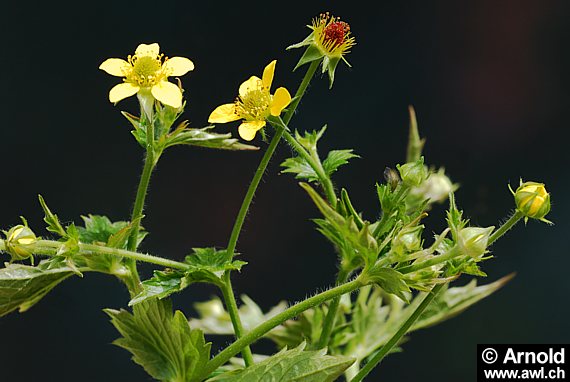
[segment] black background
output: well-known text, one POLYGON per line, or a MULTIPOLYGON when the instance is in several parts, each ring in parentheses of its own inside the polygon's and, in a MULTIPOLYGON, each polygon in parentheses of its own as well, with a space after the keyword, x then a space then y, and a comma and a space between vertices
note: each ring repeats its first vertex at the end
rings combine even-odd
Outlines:
MULTIPOLYGON (((379 214, 374 185, 386 167, 403 161, 407 136, 407 104, 415 104, 422 136, 427 136, 426 159, 429 164, 445 165, 453 180, 462 184, 456 199, 475 225, 495 225, 514 207, 507 183, 516 184, 519 178, 546 182, 553 198, 552 227, 534 222, 519 226, 492 248, 496 257, 483 265, 491 281, 515 270, 519 274, 507 287, 455 319, 434 328, 414 334, 402 353, 388 357, 369 380, 475 381, 477 343, 554 343, 570 341, 567 270, 570 266, 568 246, 568 135, 570 4, 562 1, 392 2, 216 2, 17 2, 3 6, 2 21, 0 154, 2 159, 0 198, 1 227, 8 228, 23 214, 38 233, 42 228, 42 214, 36 198, 40 192, 63 220, 78 220, 82 213, 106 214, 113 220, 128 219, 141 167, 142 153, 119 110, 137 111, 134 97, 114 107, 107 100, 108 91, 118 80, 97 69, 104 58, 130 55, 139 43, 159 42, 166 55, 190 57, 197 69, 183 78, 188 104, 185 116, 195 128, 204 126, 211 109, 234 98, 238 85, 251 74, 259 75, 270 60, 279 59, 274 85, 295 89, 304 71, 290 73, 301 52, 284 52, 286 46, 304 39, 311 17, 329 9, 350 23, 358 44, 348 58, 353 68, 340 65, 332 92, 325 79, 315 79, 291 126, 303 130, 330 125, 321 149, 354 148, 363 157, 337 173, 336 185, 349 188, 354 202, 369 220, 379 214)), ((26 314, 15 313, 0 319, 0 381, 141 381, 150 380, 125 351, 109 344, 117 335, 101 308, 126 306, 128 295, 120 283, 104 275, 91 274, 67 281, 26 314)), ((237 248, 249 265, 234 277, 237 294, 246 293, 266 309, 283 299, 297 301, 331 284, 335 274, 335 254, 308 219, 318 216, 315 208, 290 175, 278 175, 278 165, 291 151, 281 145, 261 185, 237 248)), ((191 148, 175 148, 165 154, 153 178, 144 225, 151 233, 142 250, 180 260, 193 246, 225 246, 237 210, 262 152, 220 152, 191 148)), ((174 299, 176 307, 192 315, 191 303, 206 299, 217 291, 207 286, 196 286, 174 299)), ((443 208, 435 209, 427 221, 426 237, 442 228, 443 208)), ((236 132, 236 124, 219 125, 217 130, 236 132)), ((219 347, 231 339, 215 339, 219 347)))

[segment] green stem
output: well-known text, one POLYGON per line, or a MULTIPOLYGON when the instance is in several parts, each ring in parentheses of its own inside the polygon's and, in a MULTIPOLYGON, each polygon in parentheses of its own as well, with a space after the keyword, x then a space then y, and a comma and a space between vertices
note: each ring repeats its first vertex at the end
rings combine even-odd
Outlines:
POLYGON ((438 256, 433 257, 425 261, 403 267, 397 269, 397 271, 403 274, 411 273, 425 268, 445 262, 460 254, 460 252, 456 246, 455 246, 445 253, 438 256))
MULTIPOLYGON (((255 173, 244 198, 233 227, 227 247, 227 251, 233 256, 247 214, 252 201, 260 182, 280 140, 285 130, 286 126, 278 126, 270 143, 255 173)), ((226 271, 223 276, 224 286, 222 291, 226 307, 230 316, 237 340, 242 336, 244 332, 232 286, 231 279, 231 271, 226 271)), ((319 63, 315 65, 311 65, 307 71, 284 117, 288 121, 290 121, 312 78, 319 63)), ((242 354, 246 367, 253 364, 253 357, 249 346, 245 346, 242 354)))
POLYGON ((353 291, 362 287, 364 284, 360 278, 356 279, 328 290, 296 304, 259 325, 237 340, 215 356, 206 366, 203 371, 200 380, 207 378, 213 372, 228 361, 232 357, 240 352, 244 348, 259 339, 266 333, 284 322, 297 316, 308 309, 319 305, 331 299, 353 291))
POLYGON ((443 288, 446 284, 437 284, 432 290, 432 291, 425 296, 421 303, 400 328, 390 339, 366 364, 350 382, 360 382, 366 377, 400 341, 437 295, 443 288))
MULTIPOLYGON (((323 323, 321 334, 317 343, 315 346, 316 349, 321 349, 327 346, 329 342, 331 334, 333 330, 338 310, 342 296, 338 296, 333 299, 330 304, 327 314, 323 323)), ((349 272, 348 272, 341 268, 337 276, 336 284, 340 285, 345 282, 348 276, 349 272)))
POLYGON ((496 230, 493 233, 489 238, 488 244, 489 246, 501 237, 520 221, 524 216, 519 210, 516 210, 514 214, 502 225, 496 230))
MULTIPOLYGON (((298 154, 300 156, 307 161, 311 167, 316 173, 320 180, 328 200, 332 207, 336 209, 337 199, 332 182, 329 176, 327 176, 321 163, 310 155, 297 141, 286 129, 283 136, 283 137, 298 154)), ((280 122, 277 125, 287 129, 287 126, 284 120, 276 119, 280 122)))
POLYGON ((289 123, 296 109, 302 98, 320 63, 320 59, 312 62, 307 71, 300 85, 296 92, 295 96, 292 101, 288 107, 283 119, 285 121, 285 125, 289 123))
MULTIPOLYGON (((110 255, 136 261, 140 261, 175 269, 186 270, 190 267, 186 264, 164 258, 121 249, 91 244, 79 243, 79 254, 88 256, 105 255, 110 255)), ((25 247, 33 253, 37 255, 55 256, 64 243, 58 241, 48 240, 39 240, 25 247)), ((0 239, 0 251, 5 251, 6 247, 4 241, 0 239)))
MULTIPOLYGON (((236 300, 231 283, 231 273, 228 271, 223 274, 223 282, 221 288, 222 294, 225 302, 226 308, 230 316, 236 339, 242 338, 245 333, 241 320, 236 300)), ((246 367, 250 366, 254 364, 253 355, 250 347, 247 346, 242 349, 242 356, 246 367)))

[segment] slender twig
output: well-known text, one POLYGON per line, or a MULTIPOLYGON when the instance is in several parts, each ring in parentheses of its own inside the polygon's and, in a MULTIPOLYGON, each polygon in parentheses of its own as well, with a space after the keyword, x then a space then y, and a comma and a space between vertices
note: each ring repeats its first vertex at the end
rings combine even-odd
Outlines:
POLYGON ((506 222, 493 232, 493 233, 489 238, 488 244, 489 246, 501 237, 520 221, 524 216, 518 209, 506 222))
MULTIPOLYGON (((175 269, 185 270, 189 269, 189 265, 179 262, 156 256, 131 251, 92 244, 78 243, 79 250, 78 254, 87 256, 108 255, 129 259, 135 261, 140 261, 175 269)), ((36 255, 55 256, 65 243, 51 240, 39 240, 31 244, 24 247, 31 252, 36 255)), ((0 251, 6 251, 6 246, 3 240, 0 240, 0 251)))

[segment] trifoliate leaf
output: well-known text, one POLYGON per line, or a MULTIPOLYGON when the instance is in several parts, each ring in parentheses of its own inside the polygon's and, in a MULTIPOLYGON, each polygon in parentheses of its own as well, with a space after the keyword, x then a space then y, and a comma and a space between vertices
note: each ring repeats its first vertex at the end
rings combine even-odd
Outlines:
POLYGON ((205 342, 203 332, 198 329, 192 329, 183 313, 179 311, 173 313, 170 301, 166 300, 152 300, 135 306, 132 314, 125 310, 120 311, 109 309, 104 311, 111 317, 111 321, 122 336, 113 343, 131 352, 133 361, 143 367, 148 374, 157 380, 172 382, 199 382, 198 378, 204 366, 209 360, 211 344, 205 342))
POLYGON ((310 351, 304 351, 305 344, 302 344, 295 349, 282 351, 264 361, 242 370, 225 373, 209 380, 213 382, 289 382, 331 382, 337 379, 350 365, 354 363, 354 358, 342 356, 334 356, 326 355, 326 350, 310 351))
POLYGON ((201 129, 193 128, 186 128, 184 124, 183 127, 175 130, 166 137, 164 144, 164 148, 176 145, 188 145, 227 150, 257 150, 257 147, 241 143, 238 139, 232 138, 230 133, 224 134, 215 133, 210 131, 214 126, 209 126, 201 129))
POLYGON ((329 152, 327 158, 323 162, 323 167, 328 176, 336 171, 340 166, 347 164, 350 159, 355 158, 359 158, 358 154, 354 154, 352 149, 346 149, 342 150, 333 150, 329 152))
POLYGON ((307 161, 303 158, 299 156, 286 159, 281 165, 281 166, 285 168, 281 173, 291 173, 295 174, 295 179, 305 180, 310 182, 314 182, 320 180, 317 174, 307 161))
POLYGON ((47 293, 61 282, 73 274, 73 270, 65 265, 60 259, 43 260, 37 267, 13 263, 11 264, 6 263, 4 268, 0 270, 0 316, 5 315, 17 309, 21 312, 26 311, 44 297, 47 293))
POLYGON ((186 257, 185 263, 189 265, 187 270, 177 270, 155 271, 153 277, 141 283, 143 291, 133 298, 128 305, 134 305, 149 299, 156 298, 161 299, 184 289, 192 283, 201 282, 216 284, 220 286, 222 282, 221 278, 224 272, 230 270, 240 270, 246 262, 235 260, 224 250, 217 250, 214 248, 194 248, 194 253, 186 257))

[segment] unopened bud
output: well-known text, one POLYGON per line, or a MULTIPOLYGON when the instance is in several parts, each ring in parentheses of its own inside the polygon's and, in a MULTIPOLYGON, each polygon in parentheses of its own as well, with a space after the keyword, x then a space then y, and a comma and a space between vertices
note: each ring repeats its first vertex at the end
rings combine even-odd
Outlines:
POLYGON ((389 167, 386 167, 383 174, 386 181, 389 186, 391 191, 394 191, 401 181, 400 177, 397 171, 389 167))
POLYGON ((489 238, 494 228, 493 226, 485 228, 479 227, 469 227, 461 229, 458 233, 457 244, 462 254, 467 255, 473 258, 479 258, 485 253, 488 245, 489 238))
POLYGON ((531 218, 544 220, 544 218, 549 212, 551 207, 549 194, 546 190, 544 184, 535 182, 525 182, 520 184, 520 185, 514 193, 515 201, 518 210, 527 218, 531 218))
POLYGON ((12 256, 12 260, 23 260, 30 257, 32 253, 29 248, 29 245, 34 244, 37 238, 32 230, 25 225, 18 225, 11 228, 6 234, 6 239, 5 243, 7 252, 12 256))
POLYGON ((430 203, 443 202, 448 198, 449 193, 455 190, 456 186, 455 187, 447 175, 441 170, 436 173, 432 173, 420 186, 414 188, 410 191, 410 195, 416 196, 423 201, 424 200, 429 199, 430 203))
POLYGON ((396 253, 401 254, 417 251, 421 249, 422 241, 421 235, 424 227, 421 224, 420 226, 410 227, 405 227, 401 230, 397 234, 392 241, 392 248, 396 253))
POLYGON ((424 160, 422 156, 418 161, 414 162, 407 163, 403 165, 398 165, 397 167, 400 173, 403 182, 407 185, 411 187, 418 187, 427 179, 428 175, 428 171, 424 165, 424 160))

